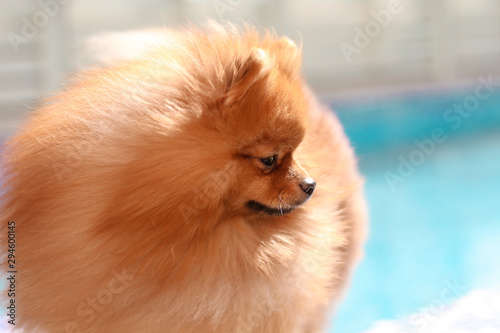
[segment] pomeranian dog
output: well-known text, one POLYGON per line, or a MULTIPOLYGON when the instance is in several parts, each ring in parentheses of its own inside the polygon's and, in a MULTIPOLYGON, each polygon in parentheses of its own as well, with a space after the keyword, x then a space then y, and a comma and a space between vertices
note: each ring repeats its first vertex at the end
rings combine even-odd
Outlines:
POLYGON ((140 56, 119 60, 84 73, 58 95, 45 102, 3 150, 2 249, 7 249, 8 226, 15 230, 15 251, 10 252, 16 271, 15 324, 26 332, 112 332, 123 333, 276 332, 289 333, 322 332, 360 254, 364 237, 365 219, 362 185, 352 150, 334 113, 319 104, 300 77, 301 49, 288 39, 254 29, 212 24, 200 28, 192 27, 179 31, 159 30, 140 56))

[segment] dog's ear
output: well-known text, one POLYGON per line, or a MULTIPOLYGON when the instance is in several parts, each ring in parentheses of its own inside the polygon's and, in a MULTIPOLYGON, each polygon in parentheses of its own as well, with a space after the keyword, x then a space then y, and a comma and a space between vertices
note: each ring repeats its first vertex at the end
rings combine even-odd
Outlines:
POLYGON ((225 93, 222 99, 222 103, 226 106, 230 106, 239 100, 245 95, 249 88, 257 82, 267 77, 270 72, 271 65, 269 59, 264 50, 255 47, 251 52, 241 63, 235 65, 228 77, 227 88, 225 93))
POLYGON ((300 75, 300 70, 302 58, 301 55, 301 46, 297 46, 292 40, 286 37, 282 37, 276 42, 275 47, 273 51, 277 54, 276 58, 280 59, 278 65, 284 73, 287 73, 290 77, 295 78, 300 75))

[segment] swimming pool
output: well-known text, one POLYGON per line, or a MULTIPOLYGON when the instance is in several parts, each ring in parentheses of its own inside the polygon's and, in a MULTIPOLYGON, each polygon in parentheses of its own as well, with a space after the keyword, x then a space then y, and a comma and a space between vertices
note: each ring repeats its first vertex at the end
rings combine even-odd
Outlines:
POLYGON ((410 317, 410 325, 417 326, 431 320, 443 307, 472 290, 494 287, 500 280, 500 265, 494 264, 500 254, 500 92, 493 91, 487 96, 485 86, 478 91, 486 95, 477 96, 479 84, 452 91, 423 92, 370 98, 362 100, 345 100, 332 103, 358 154, 360 166, 366 180, 366 193, 370 214, 370 232, 365 257, 355 274, 353 282, 334 320, 335 333, 357 333, 368 329, 378 320, 410 317))

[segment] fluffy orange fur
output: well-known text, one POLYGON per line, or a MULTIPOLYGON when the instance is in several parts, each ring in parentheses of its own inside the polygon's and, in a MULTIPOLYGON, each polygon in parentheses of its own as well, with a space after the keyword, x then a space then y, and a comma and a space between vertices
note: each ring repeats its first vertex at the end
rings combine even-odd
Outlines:
POLYGON ((5 146, 2 206, 2 249, 6 249, 6 221, 15 220, 17 233, 18 306, 17 325, 28 332, 171 332, 175 333, 206 332, 321 332, 332 304, 336 302, 361 251, 365 218, 362 191, 354 155, 334 113, 320 105, 300 77, 301 50, 289 40, 248 27, 242 30, 229 26, 212 25, 202 28, 156 31, 157 39, 139 58, 119 61, 81 75, 77 81, 37 110, 23 129, 5 146))

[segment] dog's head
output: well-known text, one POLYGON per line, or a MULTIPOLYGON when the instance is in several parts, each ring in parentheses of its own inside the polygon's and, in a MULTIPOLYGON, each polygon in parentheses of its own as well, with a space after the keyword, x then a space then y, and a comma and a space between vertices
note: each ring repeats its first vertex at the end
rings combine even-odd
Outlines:
POLYGON ((216 126, 226 142, 228 157, 233 163, 232 176, 235 182, 228 188, 229 194, 226 200, 231 210, 244 214, 284 215, 291 212, 310 198, 314 191, 316 183, 299 164, 295 151, 302 141, 306 130, 306 115, 308 102, 299 73, 300 69, 299 49, 289 40, 284 38, 268 44, 266 48, 252 48, 242 60, 235 61, 230 77, 226 78, 227 84, 226 91, 215 107, 215 119, 210 122, 216 126))
MULTIPOLYGON (((256 31, 247 31, 239 35, 228 31, 182 35, 182 42, 169 44, 166 52, 160 49, 152 56, 133 65, 133 73, 148 73, 148 81, 131 79, 126 82, 142 82, 142 89, 133 93, 138 104, 134 109, 146 116, 149 123, 123 131, 131 134, 139 131, 142 136, 133 140, 133 145, 144 147, 135 151, 135 162, 130 165, 129 173, 141 176, 122 182, 128 193, 142 192, 134 197, 141 201, 142 210, 162 212, 162 216, 179 216, 181 221, 218 221, 222 215, 271 216, 288 214, 306 202, 314 192, 316 183, 299 164, 296 152, 306 133, 309 100, 304 91, 304 84, 300 76, 300 49, 287 38, 278 39, 269 34, 261 38, 256 31), (184 45, 176 50, 175 45, 184 45)), ((131 207, 136 210, 137 202, 130 201, 131 207)), ((136 125, 135 121, 126 124, 136 125)))

